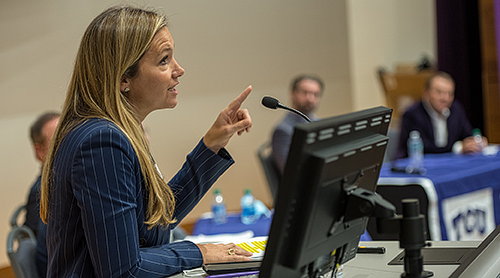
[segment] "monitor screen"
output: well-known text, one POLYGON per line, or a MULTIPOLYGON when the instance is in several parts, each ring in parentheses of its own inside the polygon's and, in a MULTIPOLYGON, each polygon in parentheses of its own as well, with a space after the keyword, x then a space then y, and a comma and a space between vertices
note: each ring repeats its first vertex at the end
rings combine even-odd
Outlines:
POLYGON ((305 275, 312 277, 314 271, 319 271, 327 265, 341 264, 355 257, 360 238, 366 227, 368 217, 359 217, 347 220, 345 218, 347 196, 353 188, 363 188, 374 193, 388 140, 387 132, 391 117, 392 110, 384 107, 376 107, 365 110, 303 124, 299 124, 295 127, 282 181, 279 187, 273 220, 259 277, 301 277, 305 275))

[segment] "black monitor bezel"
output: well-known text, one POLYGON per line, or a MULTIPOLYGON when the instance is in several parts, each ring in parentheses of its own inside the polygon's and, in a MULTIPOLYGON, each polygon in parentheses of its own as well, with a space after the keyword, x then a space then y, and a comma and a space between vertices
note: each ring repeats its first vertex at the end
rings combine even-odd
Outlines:
MULTIPOLYGON (((380 144, 375 160, 376 167, 372 169, 373 175, 365 189, 374 191, 382 163, 388 140, 387 132, 391 118, 392 109, 381 106, 304 124, 300 124, 295 127, 283 178, 279 186, 278 195, 275 206, 275 212, 263 261, 260 277, 270 277, 275 273, 280 273, 279 277, 292 277, 300 271, 309 256, 315 256, 320 257, 326 253, 310 254, 302 255, 309 251, 298 248, 299 255, 291 253, 298 242, 285 242, 289 231, 295 233, 291 238, 304 240, 308 233, 308 229, 298 229, 294 232, 289 226, 294 226, 292 218, 297 219, 295 209, 300 208, 308 219, 314 217, 308 207, 300 207, 297 203, 302 198, 310 198, 304 185, 297 185, 300 183, 307 184, 301 180, 305 177, 313 178, 306 183, 317 185, 322 174, 322 169, 316 169, 325 165, 322 153, 314 153, 315 151, 335 145, 357 148, 356 142, 349 146, 350 142, 355 138, 362 139, 363 143, 380 144), (286 248, 285 244, 293 244, 293 248, 286 248), (308 168, 309 164, 317 167, 308 168)), ((359 218, 349 222, 349 227, 336 230, 333 236, 345 242, 346 259, 354 257, 359 238, 366 228, 368 218, 359 218), (346 254, 353 251, 354 254, 346 254)), ((340 200, 337 205, 336 211, 342 211, 345 206, 345 193, 339 191, 333 193, 340 200)), ((356 166, 353 172, 355 177, 360 168, 356 166)), ((346 180, 344 184, 349 185, 351 181, 346 180)), ((328 252, 334 251, 325 246, 328 252)))

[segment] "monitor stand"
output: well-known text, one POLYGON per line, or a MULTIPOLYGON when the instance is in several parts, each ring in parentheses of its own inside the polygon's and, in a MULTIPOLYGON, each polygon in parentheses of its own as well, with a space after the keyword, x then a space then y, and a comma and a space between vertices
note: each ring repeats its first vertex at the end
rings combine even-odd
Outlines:
POLYGON ((429 244, 425 242, 425 216, 419 213, 419 203, 418 199, 402 199, 403 211, 403 215, 397 215, 391 218, 385 218, 383 217, 377 218, 377 232, 382 233, 394 233, 394 231, 399 231, 399 235, 400 247, 404 249, 404 255, 403 262, 405 272, 400 277, 407 278, 413 278, 432 277, 434 274, 430 271, 423 270, 423 257, 421 251, 423 247, 429 246, 429 244))

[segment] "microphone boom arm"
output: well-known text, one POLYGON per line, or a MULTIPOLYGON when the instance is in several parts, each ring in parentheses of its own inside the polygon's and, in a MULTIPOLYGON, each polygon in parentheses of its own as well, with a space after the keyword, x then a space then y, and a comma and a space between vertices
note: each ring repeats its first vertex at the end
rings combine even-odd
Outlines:
POLYGON ((304 118, 307 122, 311 122, 311 120, 303 113, 295 109, 282 105, 279 103, 278 102, 278 107, 295 113, 299 115, 304 118))
POLYGON ((297 114, 304 118, 307 122, 311 122, 311 120, 303 113, 297 110, 286 106, 282 104, 276 99, 272 97, 268 96, 264 96, 262 100, 262 105, 263 105, 268 108, 272 109, 276 109, 279 108, 287 110, 297 114))

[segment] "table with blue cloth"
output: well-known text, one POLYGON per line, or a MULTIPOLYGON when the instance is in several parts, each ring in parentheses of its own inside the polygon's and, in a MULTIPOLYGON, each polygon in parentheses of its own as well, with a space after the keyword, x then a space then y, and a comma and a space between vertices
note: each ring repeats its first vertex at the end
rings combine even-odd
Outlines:
POLYGON ((216 224, 213 219, 213 217, 203 217, 197 220, 194 226, 193 231, 193 235, 212 235, 230 233, 239 233, 244 232, 249 230, 253 231, 255 237, 268 235, 272 220, 272 217, 263 216, 258 219, 253 223, 248 225, 241 222, 241 218, 239 213, 228 213, 226 217, 227 221, 221 224, 216 224))
POLYGON ((418 184, 423 187, 429 200, 428 215, 428 222, 432 240, 480 240, 489 234, 500 222, 500 154, 486 156, 479 154, 458 155, 451 153, 444 154, 425 154, 423 164, 427 172, 423 175, 391 171, 391 169, 404 169, 410 163, 408 158, 384 164, 381 170, 378 185, 403 185, 418 184))
MULTIPOLYGON (((251 224, 243 224, 239 213, 228 213, 226 222, 222 224, 215 224, 212 216, 206 217, 202 217, 198 219, 194 226, 192 234, 196 236, 201 234, 206 235, 228 234, 245 232, 249 230, 253 231, 255 237, 268 236, 272 220, 272 214, 271 217, 261 216, 258 220, 251 224)), ((361 237, 361 241, 370 241, 371 239, 370 235, 366 231, 361 237)))

